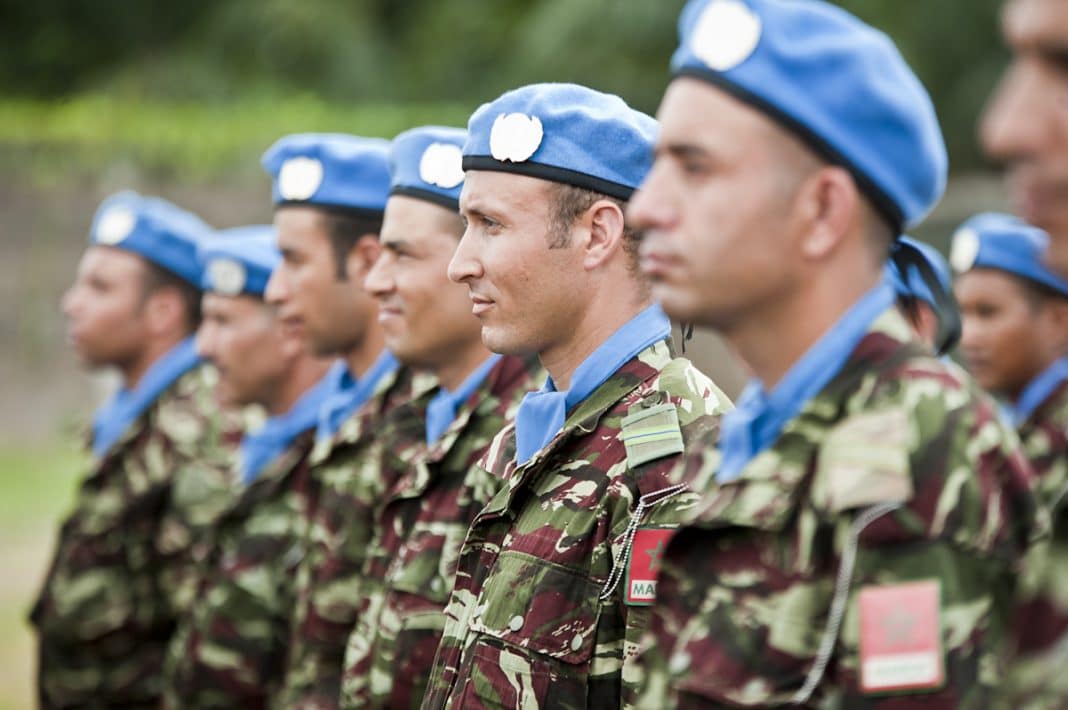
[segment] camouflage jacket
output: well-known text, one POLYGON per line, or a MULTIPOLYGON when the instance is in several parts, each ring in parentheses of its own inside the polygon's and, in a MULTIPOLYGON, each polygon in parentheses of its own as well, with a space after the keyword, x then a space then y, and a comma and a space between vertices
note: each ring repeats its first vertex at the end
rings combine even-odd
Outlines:
POLYGON ((159 707, 164 652, 177 618, 189 605, 193 572, 204 545, 204 534, 231 497, 231 467, 240 433, 229 428, 232 422, 219 414, 211 394, 215 371, 202 365, 182 376, 156 400, 95 465, 81 485, 73 509, 61 528, 53 561, 30 617, 40 637, 38 690, 43 708, 128 707, 159 707))
POLYGON ((1064 672, 1068 658, 1068 517, 1068 383, 1062 383, 1019 428, 1023 451, 1036 475, 1036 493, 1040 501, 1050 513, 1053 520, 1052 536, 1029 553, 1020 587, 1020 604, 1013 624, 1015 651, 1007 692, 1008 700, 1016 707, 1059 707, 1068 705, 1068 677, 1064 672))
POLYGON ((393 482, 394 471, 384 471, 376 454, 376 444, 400 450, 425 439, 425 407, 436 386, 436 380, 403 367, 381 381, 374 396, 328 440, 317 444, 311 456, 312 474, 320 488, 320 497, 307 531, 304 557, 296 569, 296 607, 290 632, 288 657, 283 685, 275 707, 286 708, 331 708, 339 706, 345 645, 355 623, 358 582, 372 534, 375 511, 393 482))
POLYGON ((315 434, 312 429, 299 436, 248 485, 217 524, 210 555, 206 559, 199 584, 197 605, 181 619, 170 645, 165 672, 165 705, 174 708, 264 708, 278 687, 284 665, 292 612, 295 605, 294 571, 303 553, 306 529, 317 497, 308 462, 315 434))
POLYGON ((775 444, 751 460, 737 480, 717 485, 718 451, 710 445, 686 461, 684 479, 705 492, 697 516, 670 539, 662 564, 650 630, 643 640, 638 662, 642 678, 641 707, 775 707, 787 705, 844 708, 899 707, 986 707, 999 678, 1014 571, 1030 542, 1035 510, 1029 471, 1014 433, 1000 421, 995 404, 955 367, 947 367, 914 340, 908 325, 894 309, 879 315, 837 376, 786 425, 775 444))
MULTIPOLYGON (((668 339, 644 349, 570 412, 561 431, 522 466, 516 466, 514 424, 499 433, 480 465, 505 480, 503 488, 475 518, 459 556, 454 587, 447 606, 445 626, 423 707, 611 708, 629 704, 628 669, 649 609, 626 601, 632 586, 622 580, 633 569, 629 557, 634 539, 633 525, 667 528, 678 524, 697 500, 670 476, 681 451, 718 428, 719 415, 731 406, 726 397, 685 359, 675 358, 668 339)), ((635 603, 647 604, 650 598, 643 588, 635 603)), ((634 560, 644 566, 647 558, 635 548, 634 560)))
POLYGON ((456 559, 472 519, 498 491, 503 481, 475 465, 494 438, 512 420, 525 392, 541 387, 546 375, 535 358, 503 357, 462 407, 445 433, 429 447, 413 447, 409 452, 387 451, 384 465, 401 471, 376 520, 375 533, 360 582, 359 619, 347 645, 342 705, 354 708, 378 707, 389 708, 419 707, 444 623, 444 608, 452 588, 456 559))

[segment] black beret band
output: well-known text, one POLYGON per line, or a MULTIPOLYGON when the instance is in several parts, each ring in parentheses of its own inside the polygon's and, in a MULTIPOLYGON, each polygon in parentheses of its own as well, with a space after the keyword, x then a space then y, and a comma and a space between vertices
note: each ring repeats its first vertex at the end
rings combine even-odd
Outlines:
POLYGON ((464 170, 480 170, 513 173, 533 177, 586 189, 624 201, 628 201, 634 193, 635 188, 580 172, 530 161, 518 162, 499 161, 491 156, 463 156, 462 166, 464 170))

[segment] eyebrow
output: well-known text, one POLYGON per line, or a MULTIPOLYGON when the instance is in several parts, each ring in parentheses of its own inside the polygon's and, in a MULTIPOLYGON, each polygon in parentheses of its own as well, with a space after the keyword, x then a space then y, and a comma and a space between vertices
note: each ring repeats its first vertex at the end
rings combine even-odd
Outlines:
POLYGON ((411 249, 410 243, 402 239, 390 239, 382 241, 382 247, 392 252, 402 251, 406 250, 410 251, 411 249))
POLYGON ((678 159, 697 158, 710 158, 710 153, 706 150, 696 145, 683 143, 672 143, 658 146, 655 151, 656 157, 660 157, 664 155, 668 155, 678 159))

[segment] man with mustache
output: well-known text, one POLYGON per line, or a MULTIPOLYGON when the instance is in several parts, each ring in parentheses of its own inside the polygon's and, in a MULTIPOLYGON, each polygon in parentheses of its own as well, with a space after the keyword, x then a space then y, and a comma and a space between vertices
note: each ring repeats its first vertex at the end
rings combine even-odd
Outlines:
POLYGON ((449 282, 447 268, 463 232, 457 204, 463 181, 462 158, 465 130, 423 126, 396 136, 391 145, 391 196, 387 204, 381 239, 383 252, 365 280, 365 288, 379 300, 380 318, 388 346, 401 362, 436 375, 441 387, 427 404, 425 437, 402 451, 391 441, 378 441, 383 466, 397 469, 396 481, 376 515, 373 536, 356 600, 360 613, 347 647, 342 703, 347 707, 417 708, 423 697, 444 622, 444 607, 451 592, 457 556, 471 521, 504 483, 476 465, 498 432, 512 421, 523 395, 539 386, 545 377, 536 358, 494 355, 482 344, 479 320, 472 314, 466 286, 449 282))
POLYGON ((1013 433, 1000 420, 995 406, 973 383, 936 357, 900 313, 882 270, 896 239, 934 206, 944 190, 948 158, 929 96, 890 40, 840 8, 818 0, 691 0, 680 17, 680 45, 671 61, 673 75, 658 112, 661 128, 653 169, 631 203, 629 216, 644 233, 641 264, 668 314, 713 328, 723 334, 755 374, 733 411, 724 416, 719 446, 687 458, 687 480, 704 480, 704 496, 689 522, 666 544, 649 632, 639 650, 640 701, 648 707, 764 707, 784 705, 982 707, 998 684, 1016 566, 1030 540, 1034 510, 1029 473, 1013 433))

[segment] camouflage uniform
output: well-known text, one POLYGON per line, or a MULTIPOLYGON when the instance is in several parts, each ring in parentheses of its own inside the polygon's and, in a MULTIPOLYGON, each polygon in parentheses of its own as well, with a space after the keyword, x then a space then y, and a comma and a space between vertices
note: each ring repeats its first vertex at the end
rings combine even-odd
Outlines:
POLYGON ((375 534, 361 580, 358 624, 349 639, 345 661, 343 705, 354 708, 375 707, 402 708, 420 705, 444 623, 443 611, 451 591, 457 556, 472 519, 499 490, 503 481, 475 465, 494 438, 512 419, 525 393, 540 386, 546 376, 535 358, 504 357, 497 363, 465 404, 461 406, 448 430, 429 447, 414 447, 408 452, 390 451, 391 466, 401 471, 375 523, 375 534))
POLYGON ((40 636, 39 694, 42 708, 159 707, 164 653, 177 618, 189 605, 197 556, 203 553, 204 533, 227 503, 232 489, 231 464, 240 432, 219 413, 211 395, 216 372, 202 365, 183 375, 165 391, 97 462, 81 486, 72 512, 62 526, 55 556, 30 617, 40 636))
POLYGON ((607 708, 626 704, 631 692, 622 681, 648 617, 648 607, 625 604, 622 578, 628 568, 632 525, 677 526, 697 499, 670 477, 680 451, 717 428, 719 415, 730 406, 726 397, 685 359, 675 358, 668 339, 650 346, 626 363, 569 414, 562 430, 526 463, 515 466, 515 425, 499 433, 480 465, 507 481, 502 489, 475 519, 459 555, 454 589, 447 606, 445 627, 423 707, 486 707, 607 708), (669 435, 647 446, 632 439, 646 428, 628 423, 650 415, 664 425, 665 412, 678 421, 664 428, 669 435))
POLYGON ((356 619, 356 589, 371 537, 374 512, 393 482, 390 472, 382 470, 375 443, 401 450, 425 438, 425 407, 436 386, 435 378, 414 374, 404 366, 380 382, 375 395, 352 417, 346 421, 332 439, 317 444, 311 456, 312 474, 320 488, 320 499, 308 529, 304 557, 296 571, 297 602, 289 642, 289 654, 278 708, 330 708, 339 706, 345 645, 356 619))
POLYGON ((263 709, 280 683, 295 596, 293 578, 297 562, 303 555, 306 526, 317 498, 314 481, 309 475, 308 459, 314 442, 314 429, 299 436, 251 482, 218 523, 211 554, 205 562, 195 607, 182 619, 169 649, 166 670, 166 705, 170 707, 263 709))
POLYGON ((718 485, 714 481, 720 455, 712 446, 686 461, 684 479, 706 491, 695 519, 676 533, 665 551, 650 628, 643 640, 637 666, 641 707, 768 707, 792 704, 834 708, 896 707, 986 707, 999 676, 1012 574, 1030 540, 1035 506, 1029 490, 1030 474, 1014 433, 1000 422, 995 405, 955 368, 946 367, 917 342, 903 318, 891 308, 875 321, 837 376, 786 425, 776 443, 750 461, 739 479, 718 485), (905 606, 878 622, 905 641, 926 631, 943 646, 927 656, 945 664, 943 687, 909 697, 865 696, 859 686, 860 590, 933 579, 930 607, 942 620, 925 625, 905 606))
POLYGON ((1019 427, 1023 450, 1036 474, 1036 494, 1053 518, 1053 536, 1031 551, 1026 561, 1020 592, 1022 602, 1014 621, 1015 658, 1011 670, 1008 694, 1015 707, 1047 708, 1068 706, 1068 678, 1064 672, 1068 659, 1068 569, 1068 441, 1068 383, 1062 383, 1019 427))

